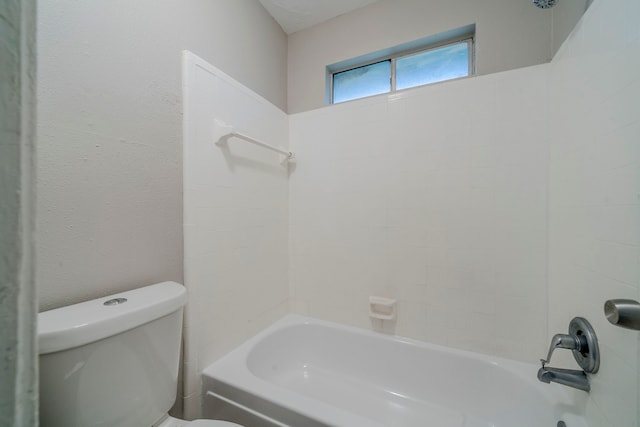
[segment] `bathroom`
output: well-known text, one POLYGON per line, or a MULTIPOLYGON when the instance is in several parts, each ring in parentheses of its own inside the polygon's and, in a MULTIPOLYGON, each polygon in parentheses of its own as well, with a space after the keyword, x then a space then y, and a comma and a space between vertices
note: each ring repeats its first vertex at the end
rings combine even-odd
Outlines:
MULTIPOLYGON (((615 298, 639 299, 639 110, 640 7, 636 1, 594 0, 583 15, 587 1, 563 0, 547 11, 535 8, 530 1, 494 0, 480 8, 471 1, 382 0, 288 35, 257 0, 166 2, 77 2, 65 0, 37 4, 37 109, 35 163, 35 277, 39 312, 168 280, 186 284, 191 298, 185 317, 182 384, 175 411, 197 418, 202 395, 199 374, 204 368, 289 312, 371 330, 378 326, 367 316, 371 294, 398 299, 398 320, 383 331, 431 343, 534 364, 546 354, 551 336, 566 329, 573 316, 588 318, 598 335, 603 360, 583 409, 590 426, 638 426, 640 393, 638 333, 610 326, 603 313, 604 301, 615 298), (207 146, 220 169, 183 158, 182 50, 189 50, 267 100, 272 119, 260 137, 296 152, 296 162, 288 166, 227 155, 246 149, 233 140, 228 148, 207 146), (326 107, 326 65, 476 23, 476 77, 326 107)), ((242 127, 252 121, 244 98, 230 104, 216 105, 229 123, 242 127)), ((553 366, 575 368, 569 351, 555 353, 553 366)))

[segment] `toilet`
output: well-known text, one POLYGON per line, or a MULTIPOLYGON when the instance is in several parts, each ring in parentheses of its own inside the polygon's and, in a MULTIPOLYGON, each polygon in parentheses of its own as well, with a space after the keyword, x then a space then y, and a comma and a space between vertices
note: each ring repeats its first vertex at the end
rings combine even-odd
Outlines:
POLYGON ((184 421, 169 416, 168 412, 176 398, 182 328, 183 308, 187 300, 186 288, 176 282, 164 282, 121 293, 45 312, 38 314, 38 335, 40 370, 40 425, 47 427, 238 427, 238 424, 215 420, 184 421))

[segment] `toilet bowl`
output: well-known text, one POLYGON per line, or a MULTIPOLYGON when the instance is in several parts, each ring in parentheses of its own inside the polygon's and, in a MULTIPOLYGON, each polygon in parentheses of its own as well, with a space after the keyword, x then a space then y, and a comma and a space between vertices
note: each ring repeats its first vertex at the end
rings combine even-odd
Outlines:
POLYGON ((182 421, 167 415, 176 397, 182 327, 183 308, 187 301, 186 289, 176 282, 164 282, 130 291, 45 312, 38 314, 38 335, 40 370, 40 425, 47 427, 230 427, 239 425, 225 421, 213 420, 182 421))

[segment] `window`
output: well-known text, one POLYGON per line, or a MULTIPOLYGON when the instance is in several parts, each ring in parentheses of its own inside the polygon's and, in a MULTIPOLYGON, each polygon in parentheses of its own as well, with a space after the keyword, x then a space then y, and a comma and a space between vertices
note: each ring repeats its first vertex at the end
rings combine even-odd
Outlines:
POLYGON ((348 62, 348 66, 339 67, 340 64, 329 67, 330 103, 337 103, 379 94, 387 93, 428 84, 470 76, 473 72, 473 36, 467 33, 465 37, 447 43, 431 44, 427 48, 417 49, 395 50, 391 53, 372 61, 369 56, 369 61, 353 65, 354 60, 348 62))
POLYGON ((400 90, 417 86, 464 77, 470 75, 470 44, 469 40, 449 45, 398 58, 395 60, 396 68, 395 90, 400 90))
POLYGON ((333 103, 337 103, 359 98, 385 93, 389 91, 390 85, 391 61, 387 60, 355 68, 337 73, 333 74, 333 103))

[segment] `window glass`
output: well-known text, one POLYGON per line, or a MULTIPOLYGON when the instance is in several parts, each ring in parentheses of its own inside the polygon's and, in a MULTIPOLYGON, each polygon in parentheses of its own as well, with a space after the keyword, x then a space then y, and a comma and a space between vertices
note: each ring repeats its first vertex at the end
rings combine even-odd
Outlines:
POLYGON ((333 74, 333 103, 337 103, 359 98, 385 93, 390 91, 391 60, 388 60, 333 74))
POLYGON ((399 90, 422 85, 457 78, 469 76, 469 44, 465 41, 458 43, 398 58, 396 61, 396 90, 399 90))

